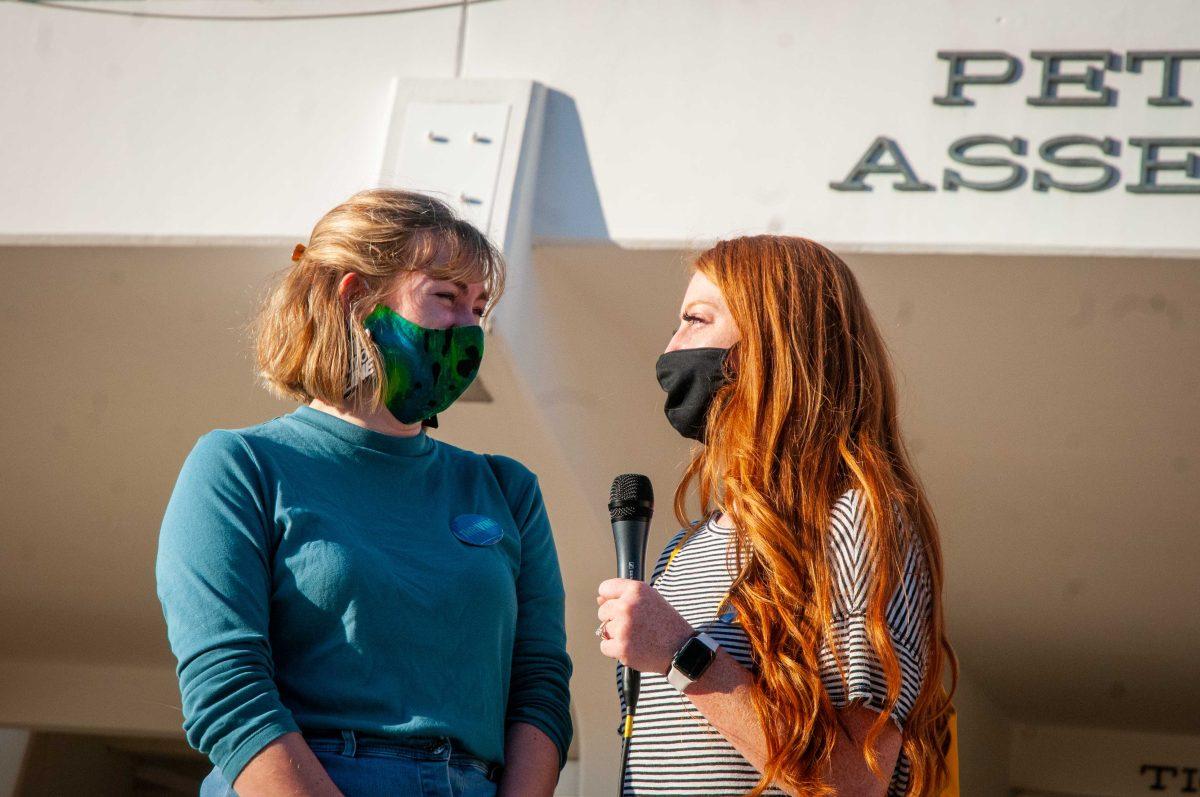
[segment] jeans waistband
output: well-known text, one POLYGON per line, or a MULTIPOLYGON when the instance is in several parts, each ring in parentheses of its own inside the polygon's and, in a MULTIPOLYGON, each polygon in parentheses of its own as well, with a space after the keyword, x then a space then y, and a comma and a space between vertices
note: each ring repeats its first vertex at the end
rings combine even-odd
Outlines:
POLYGON ((342 754, 353 757, 363 752, 382 749, 433 761, 451 761, 470 764, 484 771, 490 781, 499 782, 503 767, 498 764, 484 760, 458 749, 449 737, 387 737, 368 734, 356 730, 304 729, 300 733, 307 740, 333 741, 340 745, 342 754))

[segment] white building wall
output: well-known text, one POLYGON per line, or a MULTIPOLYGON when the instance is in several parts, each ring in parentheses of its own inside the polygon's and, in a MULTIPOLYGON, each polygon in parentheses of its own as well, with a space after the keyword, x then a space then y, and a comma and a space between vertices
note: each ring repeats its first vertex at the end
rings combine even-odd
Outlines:
POLYGON ((1012 786, 1017 797, 1045 797, 1049 795, 1099 797, 1132 797, 1149 793, 1166 795, 1193 794, 1200 790, 1200 736, 1190 736, 1088 728, 1018 725, 1012 732, 1012 786))
MULTIPOLYGON (((313 22, 206 22, 126 19, 0 2, 0 43, 5 55, 5 87, 0 92, 0 242, 283 241, 290 247, 332 203, 379 180, 397 87, 426 78, 535 80, 549 89, 532 224, 543 243, 615 241, 623 246, 681 248, 744 231, 806 234, 844 250, 1197 254, 1196 195, 1148 196, 1128 192, 1139 162, 1131 136, 1198 136, 1197 106, 1166 108, 1147 104, 1160 87, 1160 65, 1104 77, 1119 92, 1115 107, 1041 108, 1028 105, 1042 75, 1034 49, 1194 49, 1200 5, 1184 0, 1139 4, 1080 0, 1038 5, 998 0, 842 3, 809 2, 497 0, 460 9, 313 22), (940 190, 951 141, 978 133, 1025 137, 1032 152, 1016 159, 1032 170, 1043 165, 1035 149, 1048 138, 1071 133, 1121 141, 1119 184, 1095 194, 1039 193, 1029 185, 996 193, 940 190), (1003 50, 1021 59, 1026 71, 1014 85, 968 88, 974 108, 946 108, 931 101, 945 90, 947 67, 937 50, 1003 50), (932 192, 895 192, 891 178, 872 178, 870 193, 831 190, 880 134, 894 138, 932 192)), ((1023 729, 1010 739, 1006 718, 968 675, 959 696, 963 794, 990 796, 1007 789, 1011 741, 1014 785, 1053 791, 1069 784, 1050 775, 1073 750, 1074 732, 1023 729)), ((578 698, 582 724, 595 729, 578 768, 584 785, 606 787, 613 768, 612 695, 589 690, 578 698)), ((89 705, 64 699, 50 707, 31 698, 10 702, 9 713, 34 725, 52 720, 88 728, 89 705)), ((603 514, 588 509, 575 475, 563 470, 557 494, 581 527, 603 514)), ((171 704, 140 708, 125 729, 174 730, 171 704)), ((179 0, 170 10, 255 12, 260 2, 179 0)), ((1181 92, 1200 103, 1200 61, 1181 68, 1181 92)), ((1129 740, 1091 737, 1090 762, 1129 740)), ((588 662, 579 668, 588 683, 608 671, 608 662, 588 662)), ((172 691, 165 669, 152 678, 157 694, 172 691)), ((1187 740, 1168 750, 1186 767, 1187 740)), ((148 4, 100 2, 94 8, 135 8, 148 4)), ((992 177, 995 170, 961 167, 964 174, 992 177)), ((275 7, 296 9, 315 5, 281 0, 275 7)))
MULTIPOLYGON (((0 137, 22 155, 0 162, 0 237, 19 240, 34 236, 295 237, 330 203, 378 178, 394 80, 428 77, 537 79, 553 92, 536 231, 545 239, 610 239, 629 246, 684 245, 745 230, 801 233, 843 247, 896 249, 1194 252, 1195 197, 1130 194, 1140 156, 1131 136, 1195 136, 1197 107, 1156 107, 1147 103, 1161 88, 1161 64, 1147 63, 1140 74, 1108 70, 1102 82, 1118 91, 1115 107, 1049 108, 1026 104, 1038 91, 1042 67, 1029 54, 1038 49, 1187 49, 1200 16, 1200 7, 1189 1, 1020 4, 1005 0, 924 0, 915 3, 729 2, 725 0, 585 3, 556 0, 498 0, 471 6, 463 22, 458 9, 318 22, 215 22, 135 20, 6 4, 0 8, 0 42, 8 56, 7 90, 0 95, 0 137), (980 133, 1027 138, 1031 153, 1015 158, 1031 170, 1043 165, 1035 149, 1048 138, 1072 133, 1121 141, 1120 184, 1099 193, 1033 192, 1029 183, 1001 193, 940 190, 949 144, 961 136, 980 133), (938 50, 1003 50, 1022 60, 1025 74, 1013 85, 967 88, 976 106, 950 109, 931 102, 946 89, 947 67, 938 50), (891 177, 873 178, 870 193, 831 190, 881 134, 897 141, 919 177, 939 190, 907 193, 890 189, 891 177)), ((1182 95, 1200 99, 1200 61, 1188 61, 1180 69, 1182 95)), ((170 8, 257 8, 257 4, 185 2, 170 8)), ((960 167, 964 175, 990 179, 1006 170, 960 167)), ((1095 173, 1054 168, 1059 177, 1095 173)), ((1162 179, 1197 184, 1177 172, 1162 179)), ((1163 154, 1178 160, 1196 148, 1163 154)))

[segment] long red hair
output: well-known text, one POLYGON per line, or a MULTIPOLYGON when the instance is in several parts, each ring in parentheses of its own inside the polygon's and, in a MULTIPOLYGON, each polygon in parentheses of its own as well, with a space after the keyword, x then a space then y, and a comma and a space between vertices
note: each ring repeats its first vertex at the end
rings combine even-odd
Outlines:
POLYGON ((900 693, 901 671, 886 624, 886 607, 899 581, 908 544, 917 544, 927 560, 933 598, 925 678, 904 726, 902 748, 911 763, 910 794, 936 795, 947 777, 948 720, 959 668, 945 633, 941 606, 942 560, 935 518, 907 455, 897 420, 896 393, 887 351, 852 273, 840 258, 818 243, 798 237, 758 236, 722 241, 698 257, 695 267, 720 289, 742 337, 726 359, 732 376, 715 397, 707 422, 706 446, 697 447, 675 494, 675 513, 688 526, 687 498, 695 489, 705 517, 718 506, 734 520, 737 573, 729 599, 747 635, 757 668, 751 699, 767 739, 767 764, 753 797, 775 782, 814 795, 834 795, 826 779, 838 728, 835 709, 821 683, 819 654, 823 643, 833 644, 831 570, 827 538, 833 504, 848 489, 858 489, 867 524, 868 553, 873 563, 867 615, 868 637, 887 677, 888 707, 870 728, 865 743, 869 766, 880 775, 872 750, 900 693))

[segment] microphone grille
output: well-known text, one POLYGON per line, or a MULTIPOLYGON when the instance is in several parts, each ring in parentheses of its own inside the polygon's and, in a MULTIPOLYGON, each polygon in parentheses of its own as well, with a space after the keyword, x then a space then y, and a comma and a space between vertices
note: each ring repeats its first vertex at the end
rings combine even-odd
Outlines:
POLYGON ((622 474, 613 480, 610 490, 610 515, 612 520, 624 520, 640 516, 649 516, 653 508, 653 490, 649 478, 641 474, 622 474))

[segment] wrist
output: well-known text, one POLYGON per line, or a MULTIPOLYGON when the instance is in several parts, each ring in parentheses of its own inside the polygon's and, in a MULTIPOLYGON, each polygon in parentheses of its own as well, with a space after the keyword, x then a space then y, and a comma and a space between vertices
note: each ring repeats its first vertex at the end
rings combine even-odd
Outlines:
POLYGON ((720 646, 708 633, 698 632, 688 638, 673 657, 671 665, 666 675, 669 684, 682 693, 694 683, 701 679, 715 661, 720 646))
POLYGON ((691 638, 696 635, 697 631, 690 624, 686 626, 685 630, 674 636, 667 648, 667 652, 665 662, 657 669, 658 673, 664 676, 668 676, 674 664, 674 659, 691 638))

